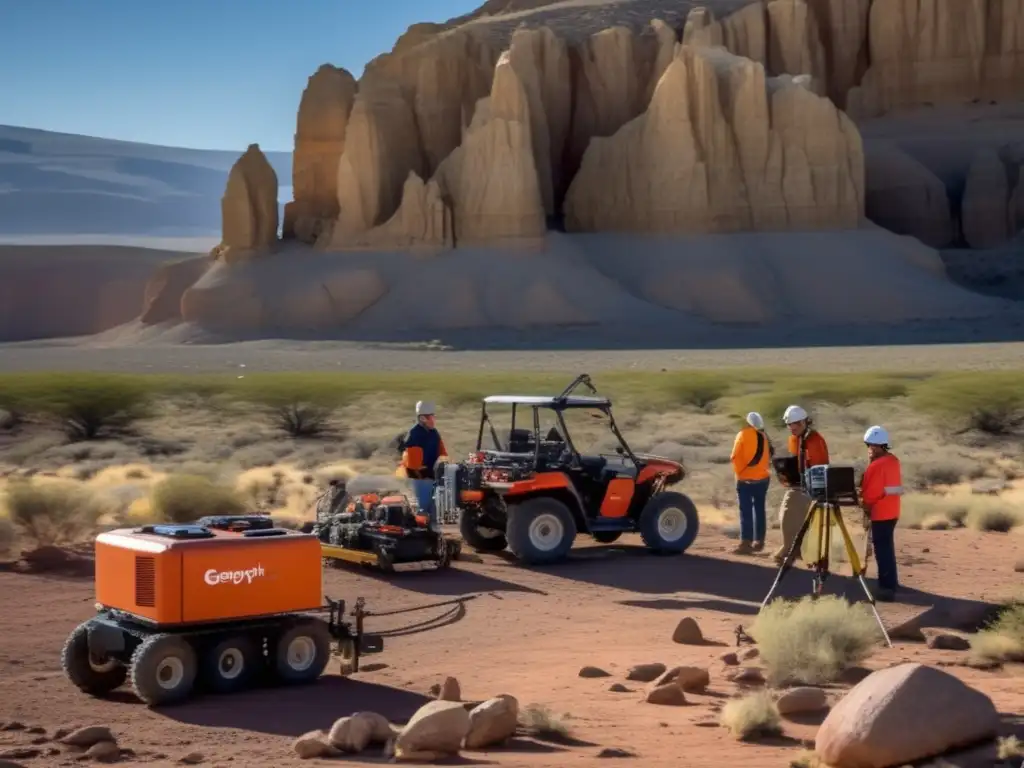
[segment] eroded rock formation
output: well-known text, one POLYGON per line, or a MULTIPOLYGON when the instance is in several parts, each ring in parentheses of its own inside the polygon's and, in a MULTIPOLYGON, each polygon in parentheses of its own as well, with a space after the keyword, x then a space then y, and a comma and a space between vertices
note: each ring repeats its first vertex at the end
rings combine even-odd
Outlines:
POLYGON ((278 211, 278 179, 276 173, 257 144, 251 144, 231 169, 222 201, 222 242, 218 252, 218 258, 230 262, 246 259, 252 252, 269 248, 276 242, 279 222, 278 211))
POLYGON ((648 110, 608 138, 593 138, 565 199, 566 225, 570 231, 621 230, 643 232, 723 232, 761 230, 855 228, 863 215, 864 184, 862 142, 854 124, 828 100, 815 95, 800 78, 767 78, 762 65, 719 48, 683 45, 659 82, 648 110))
POLYGON ((866 185, 865 210, 868 218, 893 232, 912 236, 933 247, 940 248, 949 246, 955 238, 955 233, 947 190, 944 184, 932 171, 899 148, 886 144, 877 144, 865 147, 865 173, 866 185))
POLYGON ((347 70, 324 63, 310 78, 299 105, 293 160, 293 201, 285 205, 282 236, 310 243, 315 241, 324 227, 338 217, 337 167, 345 146, 345 140, 349 117, 356 97, 357 81, 347 70))

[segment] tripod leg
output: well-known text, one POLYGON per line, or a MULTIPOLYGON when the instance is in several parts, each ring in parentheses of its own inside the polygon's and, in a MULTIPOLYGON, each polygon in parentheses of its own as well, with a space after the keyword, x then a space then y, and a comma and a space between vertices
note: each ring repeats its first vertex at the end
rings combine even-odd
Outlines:
POLYGON ((761 604, 761 610, 765 607, 771 599, 778 587, 784 574, 789 570, 802 544, 804 537, 817 510, 817 505, 813 501, 796 536, 780 567, 772 586, 761 604))
POLYGON ((892 648, 892 642, 877 609, 874 597, 865 581, 857 551, 840 513, 837 513, 837 524, 843 537, 846 551, 851 563, 853 571, 864 592, 876 620, 881 630, 887 646, 892 648))

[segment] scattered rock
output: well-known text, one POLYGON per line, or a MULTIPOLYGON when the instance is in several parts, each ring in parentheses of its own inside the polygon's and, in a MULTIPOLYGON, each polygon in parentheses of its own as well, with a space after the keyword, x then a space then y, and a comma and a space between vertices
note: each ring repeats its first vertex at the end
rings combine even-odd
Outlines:
POLYGON ((395 757, 400 760, 411 760, 424 759, 426 755, 456 755, 469 731, 470 723, 470 715, 460 703, 446 700, 428 702, 416 712, 401 731, 395 742, 395 757))
POLYGON ((635 757, 636 755, 628 750, 617 748, 605 747, 600 750, 597 755, 598 758, 624 758, 635 757))
POLYGON ((724 664, 728 666, 735 666, 739 664, 739 659, 737 653, 733 652, 728 652, 720 655, 720 661, 724 664))
POLYGON ((298 737, 293 743, 293 749, 301 759, 310 759, 339 756, 341 752, 330 744, 326 733, 321 730, 315 730, 298 737))
POLYGON ((765 680, 762 670, 756 667, 744 667, 744 668, 726 673, 726 679, 736 683, 751 684, 763 684, 765 680))
POLYGON ((203 763, 206 757, 200 752, 190 752, 178 759, 179 763, 190 765, 197 765, 203 763))
POLYGON ((42 734, 46 734, 46 729, 41 726, 30 726, 25 729, 26 733, 35 735, 42 734))
POLYGON ((121 750, 114 741, 100 741, 90 746, 81 759, 91 759, 100 762, 113 762, 119 759, 121 755, 121 750))
POLYGON ((60 741, 74 730, 73 728, 63 727, 56 729, 53 735, 53 740, 60 741))
POLYGON ((673 642, 681 644, 696 645, 703 644, 705 641, 701 630, 696 620, 691 617, 684 617, 677 625, 673 633, 672 638, 673 642))
POLYGON ((651 682, 655 680, 666 671, 666 665, 659 663, 650 663, 632 666, 628 671, 626 678, 628 680, 642 682, 651 682))
POLYGON ((742 661, 749 661, 758 658, 760 654, 759 650, 757 646, 751 646, 739 653, 739 659, 742 661))
POLYGON ((19 721, 9 721, 4 723, 0 730, 5 731, 21 731, 26 729, 26 725, 19 721))
POLYGON ((367 711, 365 712, 356 712, 350 717, 355 718, 359 718, 369 723, 370 727, 370 744, 385 743, 396 735, 396 733, 388 719, 384 716, 375 712, 367 711))
POLYGON ((787 715, 800 714, 820 711, 828 707, 828 700, 825 691, 816 687, 806 686, 793 688, 784 692, 779 698, 776 703, 777 708, 780 715, 787 715))
POLYGON ((990 698, 948 673, 916 663, 906 663, 874 672, 856 686, 834 706, 817 733, 814 751, 822 761, 837 768, 882 768, 914 762, 994 737, 999 728, 999 715, 990 698))
POLYGON ((611 692, 629 692, 632 690, 620 683, 614 683, 609 686, 608 690, 611 692))
POLYGON ((11 760, 4 759, 0 759, 0 768, 27 768, 24 764, 11 760))
POLYGON ((1020 559, 1015 563, 1014 567, 1014 571, 1020 573, 1024 573, 1024 559, 1020 559))
POLYGON ((73 746, 88 748, 100 742, 116 742, 115 738, 107 726, 88 726, 79 728, 58 739, 62 743, 73 746))
POLYGON ((652 704, 672 706, 682 706, 688 703, 682 688, 672 682, 670 684, 654 687, 646 693, 645 701, 652 704))
POLYGON ((678 668, 675 678, 676 684, 683 690, 687 692, 697 692, 704 691, 710 683, 710 675, 708 670, 700 667, 685 666, 678 668))
POLYGON ((715 728, 720 727, 720 723, 716 720, 711 718, 707 718, 695 721, 692 723, 696 727, 711 728, 715 728))
POLYGON ((42 750, 37 747, 15 747, 0 752, 0 759, 6 758, 13 759, 31 759, 42 755, 42 750))
POLYGON ((518 701, 514 697, 503 694, 482 703, 469 713, 469 730, 465 738, 465 749, 478 749, 502 743, 513 736, 517 729, 519 709, 518 701))
POLYGON ((961 636, 950 632, 926 628, 921 630, 925 637, 927 646, 933 649, 961 651, 970 649, 970 643, 967 638, 961 636))
POLYGON ((367 747, 370 742, 374 724, 367 718, 350 716, 338 719, 333 725, 328 734, 327 739, 330 745, 343 752, 350 753, 358 753, 367 747))
POLYGON ((595 678, 608 677, 611 675, 604 670, 593 666, 584 666, 579 671, 578 676, 582 678, 595 678))

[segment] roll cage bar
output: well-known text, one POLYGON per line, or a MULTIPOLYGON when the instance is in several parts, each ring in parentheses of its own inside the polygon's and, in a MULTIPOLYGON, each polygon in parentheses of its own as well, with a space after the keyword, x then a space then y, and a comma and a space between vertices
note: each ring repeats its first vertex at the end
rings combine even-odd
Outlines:
MULTIPOLYGON (((512 408, 510 432, 516 428, 517 406, 524 405, 531 408, 533 417, 534 449, 534 463, 539 462, 540 450, 540 421, 539 412, 541 408, 547 408, 554 412, 566 444, 576 460, 580 460, 581 456, 573 441, 563 416, 565 410, 598 410, 608 417, 610 430, 619 442, 622 450, 616 452, 625 453, 639 470, 641 463, 619 430, 613 414, 610 401, 602 398, 572 400, 571 396, 580 386, 584 386, 596 397, 598 392, 589 375, 584 373, 578 376, 559 395, 549 398, 524 397, 506 399, 512 408)), ((481 452, 484 428, 488 428, 498 452, 506 452, 498 435, 487 409, 487 397, 481 403, 481 418, 477 440, 476 450, 481 452)))

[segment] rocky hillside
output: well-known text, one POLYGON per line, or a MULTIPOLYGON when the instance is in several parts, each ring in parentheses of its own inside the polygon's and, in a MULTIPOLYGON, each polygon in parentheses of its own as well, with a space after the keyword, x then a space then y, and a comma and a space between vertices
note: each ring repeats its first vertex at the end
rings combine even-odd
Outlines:
MULTIPOLYGON (((1024 227, 1023 134, 994 134, 945 174, 922 158, 907 136, 879 138, 863 127, 898 113, 952 107, 968 109, 1022 101, 1024 90, 1024 0, 765 0, 713 0, 705 5, 661 0, 490 0, 476 12, 444 24, 414 24, 389 52, 369 63, 361 79, 326 63, 312 75, 299 105, 293 168, 294 200, 285 206, 283 236, 330 249, 450 248, 456 245, 538 242, 548 230, 701 233, 846 229, 858 227, 865 217, 934 246, 994 247, 1024 227)), ((271 232, 263 222, 231 223, 226 231, 271 232)), ((271 210, 268 196, 240 190, 237 196, 271 210)), ((955 116, 970 133, 970 117, 955 116)))

